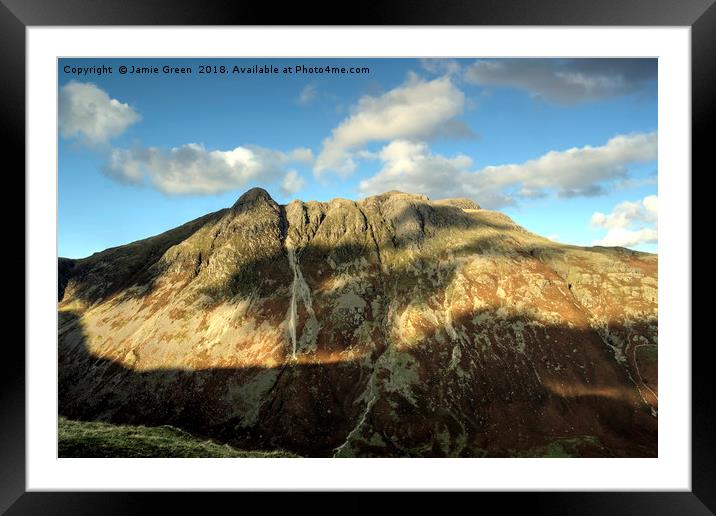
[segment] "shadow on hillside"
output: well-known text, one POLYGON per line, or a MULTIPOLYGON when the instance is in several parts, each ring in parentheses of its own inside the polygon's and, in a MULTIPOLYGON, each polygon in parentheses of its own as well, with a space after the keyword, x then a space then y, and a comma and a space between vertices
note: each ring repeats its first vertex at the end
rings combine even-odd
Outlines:
MULTIPOLYGON (((657 421, 622 367, 615 362, 598 334, 586 329, 555 327, 549 329, 550 341, 541 341, 530 357, 518 354, 506 335, 462 346, 463 351, 457 367, 470 375, 455 372, 454 357, 418 342, 409 352, 418 359, 418 381, 407 391, 382 391, 365 415, 366 401, 362 396, 374 372, 379 382, 392 380, 386 372, 360 360, 311 364, 289 363, 275 367, 217 368, 198 370, 164 369, 138 372, 114 361, 90 354, 80 318, 71 313, 61 312, 59 348, 59 413, 66 418, 152 426, 167 424, 247 450, 283 449, 305 456, 330 457, 362 420, 362 453, 375 456, 506 456, 532 453, 568 439, 580 441, 574 453, 580 456, 654 457, 657 453, 657 421)), ((506 326, 525 321, 513 319, 505 321, 506 326)), ((624 331, 641 331, 635 326, 624 331)))
MULTIPOLYGON (((455 273, 455 265, 446 263, 446 258, 474 255, 512 259, 518 265, 521 260, 537 260, 562 254, 564 247, 539 238, 527 245, 505 234, 506 229, 526 234, 505 217, 486 217, 484 209, 472 214, 451 205, 429 205, 418 202, 410 203, 398 212, 387 215, 380 211, 385 208, 379 201, 360 205, 346 200, 341 215, 328 245, 321 237, 321 227, 329 217, 325 213, 318 221, 314 232, 297 247, 296 254, 300 266, 323 263, 330 258, 334 263, 345 264, 360 256, 367 257, 371 265, 385 274, 380 262, 385 254, 410 252, 413 263, 405 262, 381 279, 383 285, 410 282, 415 275, 415 265, 437 265, 439 273, 448 279, 455 273), (457 245, 448 241, 440 252, 427 257, 421 255, 433 238, 452 230, 469 230, 484 229, 485 235, 457 245), (386 225, 368 224, 369 217, 386 225)), ((123 246, 112 248, 81 260, 59 259, 59 301, 63 299, 65 289, 72 279, 82 287, 72 291, 75 297, 89 305, 110 299, 142 298, 153 293, 158 279, 168 271, 170 264, 159 260, 169 248, 185 241, 207 224, 226 220, 227 216, 242 213, 242 208, 227 208, 192 221, 165 233, 123 246)), ((248 239, 263 232, 269 241, 277 234, 281 240, 267 252, 259 253, 253 251, 237 260, 235 272, 222 284, 203 287, 200 291, 218 303, 251 294, 261 295, 273 292, 276 287, 255 280, 270 277, 285 287, 293 278, 286 251, 286 239, 289 232, 285 206, 277 206, 276 217, 268 229, 265 223, 248 221, 240 228, 241 234, 232 234, 228 238, 248 239)), ((207 265, 200 252, 194 263, 184 264, 175 284, 183 287, 195 279, 207 265)), ((641 253, 621 248, 592 248, 589 252, 635 256, 641 253)), ((311 288, 322 279, 310 271, 304 275, 311 288)), ((225 229, 220 225, 213 236, 215 241, 225 229)), ((304 218, 308 216, 304 203, 304 218)))
MULTIPOLYGON (((456 207, 444 205, 411 204, 390 217, 389 235, 368 224, 368 215, 382 219, 379 203, 361 207, 353 203, 346 205, 346 220, 340 221, 339 233, 359 237, 349 242, 340 242, 342 235, 332 235, 339 243, 332 241, 330 246, 312 239, 297 249, 299 261, 318 263, 330 256, 337 262, 350 261, 358 255, 364 254, 371 257, 372 264, 380 264, 381 254, 408 251, 421 252, 425 242, 441 231, 452 230, 486 229, 491 231, 492 237, 477 239, 462 246, 446 248, 443 257, 450 253, 456 256, 478 253, 504 256, 507 251, 511 254, 536 257, 541 253, 560 253, 559 247, 546 245, 535 248, 520 248, 514 254, 507 244, 515 244, 499 236, 500 231, 516 228, 506 220, 499 221, 475 217, 456 207)), ((186 240, 205 225, 217 222, 229 214, 242 212, 225 209, 189 222, 168 232, 123 246, 112 248, 80 260, 59 259, 59 299, 62 300, 66 286, 72 279, 87 287, 73 292, 74 296, 86 303, 91 304, 117 296, 130 298, 152 294, 157 279, 167 272, 168 264, 158 261, 169 248, 186 240)), ((239 239, 264 231, 276 232, 281 235, 280 245, 271 252, 260 255, 253 254, 244 258, 226 286, 204 292, 221 300, 231 299, 238 294, 245 294, 246 285, 259 274, 283 275, 290 280, 291 276, 285 245, 287 231, 286 206, 280 206, 273 227, 268 229, 260 225, 243 227, 244 235, 237 235, 239 239)), ((205 264, 199 263, 186 268, 185 281, 191 281, 205 264)), ((317 233, 325 220, 325 216, 318 221, 317 233)), ((213 237, 217 238, 221 232, 220 227, 213 237)))

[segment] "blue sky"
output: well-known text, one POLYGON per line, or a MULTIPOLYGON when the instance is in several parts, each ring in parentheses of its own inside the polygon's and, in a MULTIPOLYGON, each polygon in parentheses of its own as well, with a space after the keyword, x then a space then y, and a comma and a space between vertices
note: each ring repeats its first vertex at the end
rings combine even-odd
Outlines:
POLYGON ((580 245, 619 245, 655 253, 658 205, 656 175, 657 97, 656 60, 646 59, 308 59, 202 60, 63 59, 59 60, 59 182, 58 193, 59 255, 77 258, 165 231, 206 213, 230 206, 247 189, 261 185, 281 204, 296 198, 304 200, 355 199, 393 189, 427 194, 430 198, 470 197, 486 208, 502 210, 527 229, 562 242, 580 245), (367 67, 360 73, 309 73, 283 70, 298 64, 313 67, 367 67), (280 73, 232 73, 233 66, 274 65, 280 73), (160 67, 159 74, 117 73, 120 66, 160 67), (160 72, 163 65, 191 67, 193 73, 169 74, 160 72), (226 73, 199 74, 199 65, 227 66, 226 73), (112 73, 97 74, 91 67, 112 66, 112 73))

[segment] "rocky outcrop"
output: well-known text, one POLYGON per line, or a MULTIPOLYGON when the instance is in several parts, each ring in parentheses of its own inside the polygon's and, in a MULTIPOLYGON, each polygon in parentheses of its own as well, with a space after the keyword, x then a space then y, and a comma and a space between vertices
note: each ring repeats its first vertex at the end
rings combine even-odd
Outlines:
POLYGON ((583 248, 559 244, 527 232, 505 216, 464 199, 434 200, 395 191, 358 201, 275 203, 264 189, 252 189, 231 208, 214 213, 163 234, 60 266, 59 385, 61 414, 69 417, 146 424, 172 424, 249 449, 279 448, 314 456, 504 456, 549 454, 555 451, 581 456, 655 456, 657 452, 657 256, 616 248, 583 248))

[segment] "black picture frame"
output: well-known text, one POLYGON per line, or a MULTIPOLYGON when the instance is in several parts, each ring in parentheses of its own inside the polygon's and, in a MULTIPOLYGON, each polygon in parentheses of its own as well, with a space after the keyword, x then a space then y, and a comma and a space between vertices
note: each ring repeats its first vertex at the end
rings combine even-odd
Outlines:
MULTIPOLYGON (((368 3, 346 15, 346 9, 331 9, 299 3, 287 3, 279 8, 269 2, 253 3, 224 0, 120 0, 0 0, 0 103, 2 143, 6 157, 15 156, 15 170, 25 170, 25 30, 28 26, 97 25, 346 25, 432 25, 671 26, 691 26, 692 116, 692 169, 700 164, 705 173, 707 152, 712 143, 706 130, 714 123, 716 80, 716 0, 553 0, 449 1, 397 0, 368 3)), ((7 339, 4 348, 4 364, 0 394, 0 510, 12 514, 120 514, 147 511, 153 502, 160 502, 165 513, 177 507, 186 512, 199 504, 206 509, 210 495, 213 503, 231 502, 227 498, 255 496, 244 493, 198 493, 193 495, 164 493, 111 493, 25 492, 25 352, 16 339, 7 339)), ((716 507, 716 432, 708 346, 696 346, 692 348, 692 490, 688 492, 479 493, 499 503, 503 511, 527 506, 532 514, 712 514, 716 507)), ((19 270, 21 258, 25 265, 25 251, 15 245, 12 257, 6 257, 6 271, 19 270)), ((16 209, 13 224, 20 227, 16 209)), ((25 268, 26 277, 33 272, 25 268)))

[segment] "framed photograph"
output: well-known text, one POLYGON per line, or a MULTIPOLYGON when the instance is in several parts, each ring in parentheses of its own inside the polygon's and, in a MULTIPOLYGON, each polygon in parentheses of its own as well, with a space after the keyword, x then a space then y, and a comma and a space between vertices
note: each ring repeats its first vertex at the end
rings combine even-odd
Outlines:
POLYGON ((112 2, 2 2, 3 109, 9 150, 25 163, 26 220, 25 351, 9 351, 19 374, 5 378, 1 508, 9 513, 127 512, 144 492, 411 491, 522 492, 500 496, 510 508, 525 504, 549 513, 710 514, 714 507, 713 408, 706 379, 707 357, 691 345, 691 170, 706 147, 705 128, 713 117, 715 7, 711 1, 595 4, 553 1, 469 6, 394 3, 358 13, 353 25, 313 20, 220 2, 139 4, 120 11, 112 2))

